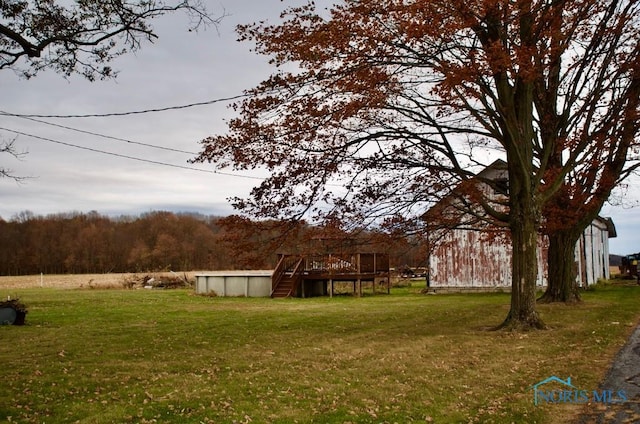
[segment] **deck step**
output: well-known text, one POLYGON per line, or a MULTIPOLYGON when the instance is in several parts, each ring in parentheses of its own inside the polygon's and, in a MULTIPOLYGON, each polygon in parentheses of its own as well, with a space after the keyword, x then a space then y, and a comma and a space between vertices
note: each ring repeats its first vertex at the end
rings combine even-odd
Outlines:
POLYGON ((273 298, 283 298, 288 297, 291 293, 294 286, 294 282, 293 278, 289 277, 285 277, 278 285, 273 292, 271 296, 273 298))
POLYGON ((280 260, 272 276, 272 289, 271 298, 279 298, 288 297, 295 294, 297 287, 299 283, 302 270, 303 258, 299 256, 293 257, 293 260, 285 261, 283 256, 280 260))

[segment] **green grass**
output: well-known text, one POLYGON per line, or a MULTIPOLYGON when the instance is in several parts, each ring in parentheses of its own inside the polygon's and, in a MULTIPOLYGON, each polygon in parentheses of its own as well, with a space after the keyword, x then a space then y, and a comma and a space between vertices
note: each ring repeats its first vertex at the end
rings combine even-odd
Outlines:
POLYGON ((0 421, 32 423, 130 423, 149 422, 176 423, 373 423, 444 422, 497 423, 528 422, 551 423, 580 411, 571 405, 534 406, 531 385, 552 375, 568 377, 582 388, 596 388, 612 358, 640 318, 639 287, 604 286, 584 294, 584 303, 578 306, 540 305, 539 309, 550 330, 525 333, 487 331, 507 316, 509 294, 423 295, 410 288, 396 290, 390 295, 281 300, 201 297, 186 291, 156 291, 27 289, 0 295, 19 294, 30 308, 26 326, 0 326, 0 421))

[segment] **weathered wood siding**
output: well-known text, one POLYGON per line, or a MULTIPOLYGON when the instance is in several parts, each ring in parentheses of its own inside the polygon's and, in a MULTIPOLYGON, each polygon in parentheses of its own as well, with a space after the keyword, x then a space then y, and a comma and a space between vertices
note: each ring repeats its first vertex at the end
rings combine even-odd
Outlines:
MULTIPOLYGON (((430 256, 430 287, 472 288, 477 287, 511 287, 511 245, 503 240, 489 238, 480 231, 457 229, 448 232, 435 246, 430 256)), ((609 279, 609 233, 606 221, 598 218, 585 230, 575 248, 575 256, 578 273, 577 280, 581 288, 597 283, 599 279, 609 279)), ((545 239, 541 238, 538 248, 538 286, 547 286, 547 244, 545 239)))
POLYGON ((576 260, 578 272, 577 279, 580 286, 583 287, 597 283, 599 279, 610 279, 609 264, 609 244, 608 240, 610 236, 606 220, 596 218, 590 226, 586 228, 576 246, 576 260))
MULTIPOLYGON (((434 208, 423 216, 425 221, 433 223, 436 232, 446 231, 436 235, 437 239, 433 244, 429 258, 430 280, 430 287, 474 288, 475 287, 511 287, 511 248, 510 241, 499 237, 492 237, 486 232, 489 227, 485 225, 484 229, 468 218, 463 208, 456 207, 459 201, 455 196, 443 200, 434 208), (439 230, 438 228, 454 226, 463 227, 453 230, 439 230)), ((600 279, 609 279, 609 237, 616 237, 615 227, 610 219, 599 217, 585 230, 575 248, 575 257, 577 269, 577 281, 582 288, 595 283, 600 279)), ((479 180, 506 181, 508 177, 505 162, 498 160, 478 174, 479 180)), ((547 238, 540 237, 538 248, 538 286, 547 286, 547 238)), ((505 192, 493 189, 485 183, 479 183, 478 187, 485 197, 498 202, 494 207, 507 199, 505 192)), ((482 212, 479 205, 477 211, 482 212)))
MULTIPOLYGON (((458 229, 450 231, 437 243, 430 256, 430 287, 453 287, 457 288, 496 287, 511 287, 511 247, 509 242, 499 238, 491 238, 479 231, 458 229)), ((541 242, 539 249, 538 286, 546 285, 546 261, 541 260, 546 254, 546 248, 541 242)))

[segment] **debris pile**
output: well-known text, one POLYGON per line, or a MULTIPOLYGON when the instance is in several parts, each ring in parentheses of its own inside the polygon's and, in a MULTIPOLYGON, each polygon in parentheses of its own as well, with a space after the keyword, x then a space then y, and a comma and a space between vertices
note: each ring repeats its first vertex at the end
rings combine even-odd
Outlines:
POLYGON ((181 276, 175 273, 168 275, 151 275, 147 274, 142 276, 135 274, 124 278, 122 282, 122 287, 129 289, 174 289, 189 288, 193 287, 194 283, 188 279, 187 275, 185 274, 181 276))

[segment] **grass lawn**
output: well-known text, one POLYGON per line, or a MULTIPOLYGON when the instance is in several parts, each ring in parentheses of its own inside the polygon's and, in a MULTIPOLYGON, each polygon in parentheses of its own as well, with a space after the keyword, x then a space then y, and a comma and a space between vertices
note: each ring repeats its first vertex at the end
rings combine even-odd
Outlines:
POLYGON ((584 302, 578 306, 540 305, 539 309, 550 330, 522 333, 487 331, 507 316, 509 294, 423 295, 412 289, 396 289, 389 295, 281 300, 201 297, 187 290, 93 290, 38 288, 0 291, 0 296, 17 295, 30 307, 26 326, 0 326, 0 422, 47 423, 295 423, 407 423, 411 422, 458 423, 564 422, 590 405, 533 405, 532 385, 550 376, 569 377, 579 388, 596 389, 612 358, 640 319, 640 287, 607 285, 584 294, 584 302))

